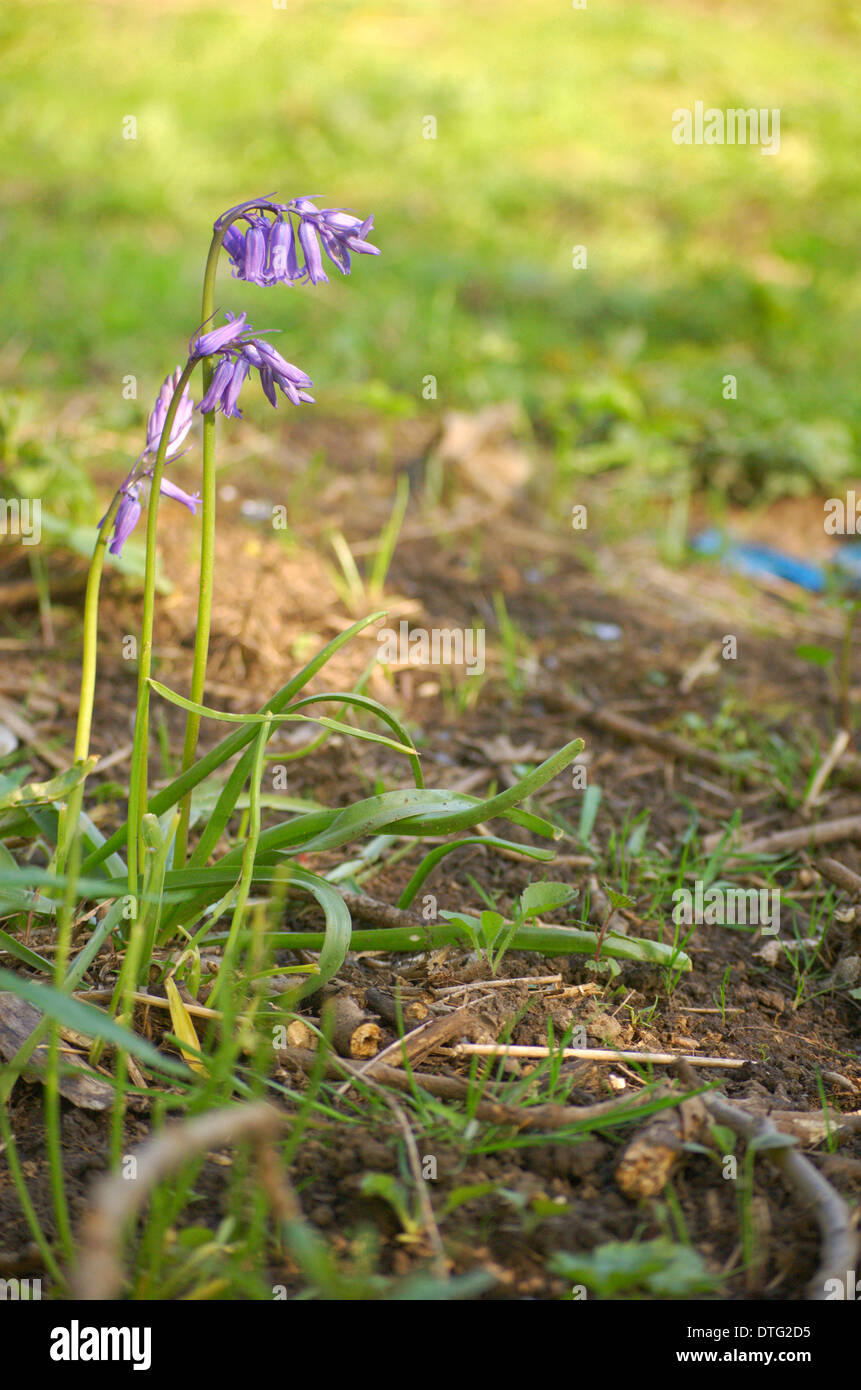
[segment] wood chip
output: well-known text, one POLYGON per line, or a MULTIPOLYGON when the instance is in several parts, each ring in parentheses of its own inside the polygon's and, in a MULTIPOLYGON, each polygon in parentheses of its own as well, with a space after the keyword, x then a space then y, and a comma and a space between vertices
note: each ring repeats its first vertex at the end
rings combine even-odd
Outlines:
MULTIPOLYGON (((104 1111, 112 1106, 114 1099, 113 1087, 86 1064, 80 1054, 71 1050, 64 1050, 63 1063, 58 1086, 61 1095, 77 1107, 95 1111, 104 1111), (74 1064, 74 1074, 68 1074, 74 1064)), ((7 1061, 11 1060, 42 1020, 43 1015, 36 1007, 8 992, 1 992, 0 997, 0 1053, 7 1061)), ((26 1079, 43 1082, 49 1056, 49 1042, 37 1044, 22 1074, 26 1079)))

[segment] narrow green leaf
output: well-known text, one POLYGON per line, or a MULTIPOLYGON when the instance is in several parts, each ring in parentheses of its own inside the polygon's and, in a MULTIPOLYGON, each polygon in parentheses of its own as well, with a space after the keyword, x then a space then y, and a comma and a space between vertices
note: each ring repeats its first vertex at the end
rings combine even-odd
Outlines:
POLYGON ((33 1005, 42 1013, 63 1025, 93 1038, 99 1038, 134 1055, 147 1064, 177 1077, 188 1080, 189 1072, 185 1067, 163 1055, 147 1041, 116 1023, 110 1016, 89 1004, 73 998, 51 986, 33 982, 4 969, 0 969, 0 988, 17 995, 33 1005))

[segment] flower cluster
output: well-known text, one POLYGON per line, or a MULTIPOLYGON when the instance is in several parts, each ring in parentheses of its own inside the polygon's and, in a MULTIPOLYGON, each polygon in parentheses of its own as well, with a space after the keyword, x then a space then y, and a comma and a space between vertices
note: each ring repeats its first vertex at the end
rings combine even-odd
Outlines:
POLYGON ((196 409, 203 413, 219 410, 228 417, 242 418, 237 403, 240 390, 251 369, 257 369, 266 398, 277 408, 276 385, 293 404, 312 403, 314 399, 307 390, 313 383, 306 373, 288 361, 263 337, 254 336, 244 314, 238 319, 227 313, 228 322, 220 328, 199 334, 190 343, 191 358, 219 355, 207 392, 196 409))
POLYGON ((254 336, 244 313, 237 320, 228 311, 226 324, 217 329, 197 335, 190 343, 191 358, 219 355, 207 393, 196 408, 203 414, 219 409, 226 415, 241 419, 237 404, 240 389, 252 367, 258 371, 264 392, 273 406, 277 407, 274 385, 296 405, 315 400, 305 389, 313 384, 310 377, 298 367, 286 361, 265 338, 254 336))
MULTIPOLYGON (((327 281, 322 253, 344 274, 350 274, 351 253, 377 255, 381 252, 366 239, 373 225, 373 216, 363 220, 342 209, 319 209, 309 197, 301 197, 283 205, 267 197, 248 201, 228 210, 214 225, 232 264, 234 277, 263 286, 327 281), (246 223, 244 232, 236 223, 246 223)), ((201 359, 216 359, 204 396, 195 409, 205 414, 220 410, 226 417, 241 418, 238 401, 242 386, 252 369, 257 371, 266 398, 277 408, 276 386, 293 405, 313 402, 311 377, 283 357, 264 337, 254 335, 244 313, 237 318, 227 311, 225 323, 212 329, 203 324, 189 344, 189 365, 201 359)), ((184 369, 178 368, 164 382, 148 421, 145 448, 119 491, 120 500, 114 517, 110 553, 117 555, 141 517, 141 495, 153 477, 155 456, 158 452, 169 409, 184 369)), ((164 463, 176 457, 190 430, 195 408, 187 384, 178 402, 165 449, 164 463)), ((196 515, 200 494, 189 494, 162 477, 159 492, 180 502, 196 515)))
POLYGON ((343 274, 350 274, 351 253, 378 255, 380 250, 366 239, 373 225, 373 216, 363 220, 342 209, 319 209, 309 197, 302 197, 287 204, 279 204, 267 199, 254 200, 231 209, 214 225, 218 231, 227 223, 222 242, 233 266, 233 277, 263 286, 281 283, 289 285, 304 281, 314 284, 327 281, 320 249, 343 274), (244 233, 235 223, 241 220, 248 224, 244 233))

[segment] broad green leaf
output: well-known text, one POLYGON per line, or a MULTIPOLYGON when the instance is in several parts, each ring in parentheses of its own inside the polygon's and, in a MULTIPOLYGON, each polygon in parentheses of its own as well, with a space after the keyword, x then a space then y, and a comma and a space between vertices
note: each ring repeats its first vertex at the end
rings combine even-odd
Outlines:
POLYGON ((326 929, 320 951, 317 973, 300 988, 293 997, 298 999, 315 992, 336 974, 343 963, 347 953, 351 949, 352 919, 343 899, 336 889, 325 880, 317 875, 296 866, 291 868, 289 884, 303 888, 313 896, 323 909, 326 921, 326 929))
POLYGON ((277 715, 268 715, 256 713, 244 714, 234 714, 195 703, 171 690, 154 679, 149 677, 149 685, 167 701, 191 713, 218 721, 258 727, 265 724, 276 725, 291 722, 313 723, 348 736, 382 744, 410 756, 416 755, 414 747, 393 740, 385 736, 351 726, 326 716, 310 716, 294 713, 295 705, 290 711, 277 715))
POLYGON ((559 882, 548 881, 547 882, 529 884, 520 897, 520 915, 525 919, 554 911, 569 902, 574 895, 574 890, 570 885, 559 882))
POLYGON ((629 896, 614 889, 604 881, 603 886, 610 904, 613 909, 632 908, 636 907, 636 900, 629 896))

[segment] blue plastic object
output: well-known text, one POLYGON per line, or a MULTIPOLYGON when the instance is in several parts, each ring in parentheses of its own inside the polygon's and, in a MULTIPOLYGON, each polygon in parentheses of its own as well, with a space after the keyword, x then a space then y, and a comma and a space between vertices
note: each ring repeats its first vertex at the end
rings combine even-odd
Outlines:
MULTIPOLYGON (((724 567, 734 572, 753 578, 776 577, 798 585, 811 593, 822 593, 827 587, 827 565, 797 559, 771 546, 750 542, 737 541, 714 528, 710 528, 691 538, 691 548, 700 554, 719 557, 724 567)), ((861 588, 861 544, 840 545, 831 558, 831 563, 838 569, 851 588, 861 588)))

